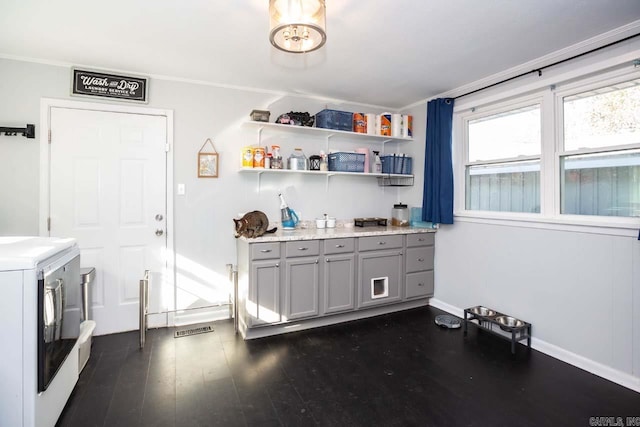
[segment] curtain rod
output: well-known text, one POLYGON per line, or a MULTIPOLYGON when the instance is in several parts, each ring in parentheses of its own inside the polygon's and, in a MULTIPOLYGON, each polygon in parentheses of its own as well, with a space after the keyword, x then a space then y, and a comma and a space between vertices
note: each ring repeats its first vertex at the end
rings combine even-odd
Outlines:
POLYGON ((517 75, 480 88, 457 96, 453 98, 455 100, 502 84, 519 78, 536 72, 540 77, 542 74, 542 70, 561 64, 592 53, 612 46, 617 44, 634 38, 640 36, 640 33, 638 33, 624 38, 590 50, 550 64, 517 75))

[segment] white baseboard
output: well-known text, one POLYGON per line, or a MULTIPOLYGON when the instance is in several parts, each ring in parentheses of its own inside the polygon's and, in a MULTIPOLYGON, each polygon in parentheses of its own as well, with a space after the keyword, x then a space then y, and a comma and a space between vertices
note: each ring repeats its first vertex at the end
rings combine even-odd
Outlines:
MULTIPOLYGON (((550 356, 608 380, 640 393, 640 378, 628 373, 620 371, 608 366, 584 357, 532 336, 531 343, 532 348, 550 356)), ((464 309, 449 304, 434 298, 430 298, 429 305, 447 312, 461 318, 464 318, 464 309)))

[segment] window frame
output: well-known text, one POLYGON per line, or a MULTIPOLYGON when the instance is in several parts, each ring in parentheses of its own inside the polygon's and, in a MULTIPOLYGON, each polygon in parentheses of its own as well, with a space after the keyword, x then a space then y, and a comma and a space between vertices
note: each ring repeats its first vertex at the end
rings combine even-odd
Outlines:
POLYGON ((453 125, 455 189, 454 214, 457 220, 505 225, 526 226, 536 228, 562 229, 575 228, 581 231, 592 233, 627 235, 637 234, 640 218, 608 216, 561 214, 561 159, 569 155, 612 152, 631 149, 640 149, 640 143, 581 150, 564 150, 564 98, 594 89, 640 78, 640 68, 625 66, 617 69, 574 75, 560 83, 524 86, 520 92, 512 87, 503 91, 504 97, 494 91, 484 99, 479 97, 473 104, 466 102, 458 111, 454 110, 453 125), (473 120, 526 105, 532 105, 536 99, 540 99, 541 117, 540 193, 540 213, 525 213, 519 212, 470 210, 466 208, 467 187, 466 168, 479 162, 468 162, 469 143, 468 123, 473 120), (616 228, 622 231, 613 232, 616 228))
POLYGON ((539 91, 534 93, 500 102, 489 104, 485 106, 474 108, 459 116, 461 129, 463 133, 463 141, 461 153, 463 163, 461 181, 463 190, 458 202, 462 209, 456 214, 465 213, 477 213, 480 215, 495 214, 499 216, 503 214, 514 215, 517 217, 538 216, 541 214, 543 207, 543 191, 542 187, 543 179, 542 171, 544 135, 543 104, 544 95, 539 91), (468 182, 467 171, 467 167, 531 161, 538 160, 540 164, 540 213, 474 210, 467 209, 467 186, 468 182), (540 154, 496 159, 484 161, 469 161, 469 123, 475 120, 523 108, 534 106, 537 105, 540 107, 540 132, 541 136, 540 147, 540 154))

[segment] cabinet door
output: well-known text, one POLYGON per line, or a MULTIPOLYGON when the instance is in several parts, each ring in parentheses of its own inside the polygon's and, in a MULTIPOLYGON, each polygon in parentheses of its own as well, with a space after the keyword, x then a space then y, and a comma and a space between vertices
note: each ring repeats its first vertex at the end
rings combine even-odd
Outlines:
POLYGON ((426 271, 408 274, 406 276, 406 299, 433 296, 434 292, 434 274, 433 269, 429 271, 426 271))
POLYGON ((286 274, 285 283, 285 321, 315 316, 319 315, 319 305, 318 301, 319 291, 319 261, 318 257, 291 258, 285 261, 286 274))
POLYGON ((411 273, 420 271, 433 270, 434 266, 434 246, 426 246, 424 247, 415 247, 406 249, 406 272, 411 273))
POLYGON ((373 251, 359 254, 359 284, 358 291, 359 297, 358 302, 360 307, 376 306, 400 301, 402 297, 401 293, 402 273, 402 255, 401 251, 373 251))
POLYGON ((355 309, 355 255, 351 253, 340 255, 329 255, 325 257, 324 272, 324 305, 323 310, 325 314, 333 313, 351 310, 355 309))
POLYGON ((249 315, 249 326, 256 326, 280 322, 281 321, 280 300, 280 269, 278 260, 270 260, 268 261, 254 261, 251 263, 250 274, 249 297, 246 303, 246 309, 249 315))

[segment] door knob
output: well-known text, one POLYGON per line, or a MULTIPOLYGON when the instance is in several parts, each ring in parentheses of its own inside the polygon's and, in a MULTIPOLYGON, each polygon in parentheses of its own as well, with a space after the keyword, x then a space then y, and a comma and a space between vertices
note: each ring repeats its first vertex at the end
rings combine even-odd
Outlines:
POLYGON ((161 229, 157 229, 155 232, 156 235, 158 236, 162 236, 164 233, 165 232, 161 229))
POLYGON ((162 221, 163 219, 163 215, 159 214, 158 213, 155 217, 155 220, 158 221, 162 221))

